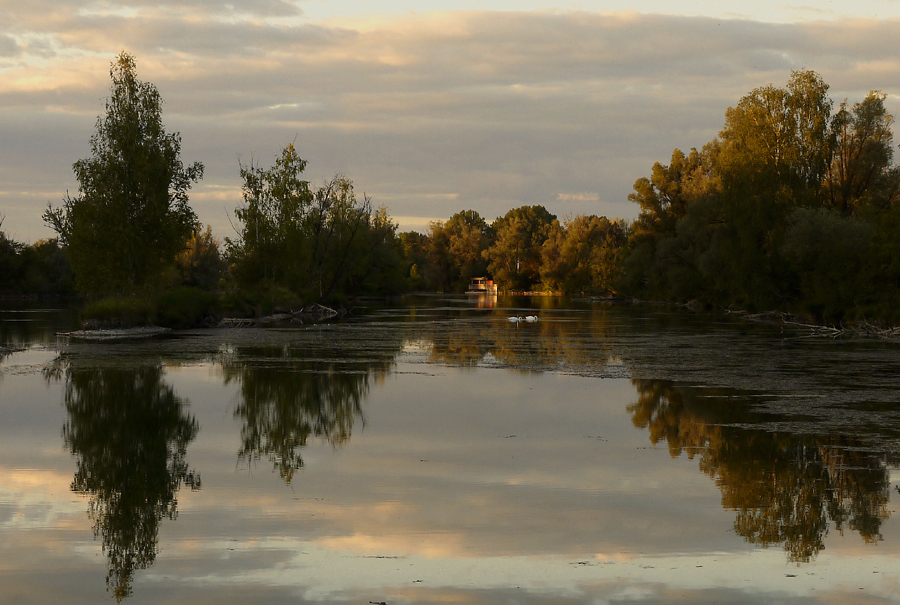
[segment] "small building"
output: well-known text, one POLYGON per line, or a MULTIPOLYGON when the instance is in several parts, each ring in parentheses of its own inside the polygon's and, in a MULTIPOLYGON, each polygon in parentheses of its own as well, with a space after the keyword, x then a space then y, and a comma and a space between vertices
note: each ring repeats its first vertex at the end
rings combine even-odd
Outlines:
POLYGON ((473 277, 469 285, 467 292, 469 294, 498 294, 498 287, 493 281, 484 277, 473 277))

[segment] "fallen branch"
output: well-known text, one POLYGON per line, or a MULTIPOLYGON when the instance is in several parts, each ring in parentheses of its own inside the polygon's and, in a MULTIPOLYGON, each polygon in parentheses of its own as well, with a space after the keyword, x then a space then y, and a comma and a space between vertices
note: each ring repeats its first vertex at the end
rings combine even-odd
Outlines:
POLYGON ((900 327, 894 327, 884 328, 865 319, 850 325, 843 325, 837 326, 811 323, 788 313, 774 311, 752 314, 748 314, 743 311, 735 311, 727 310, 727 312, 748 320, 753 321, 776 323, 789 328, 805 332, 805 334, 795 338, 830 338, 834 339, 844 337, 872 337, 887 340, 900 340, 900 327))

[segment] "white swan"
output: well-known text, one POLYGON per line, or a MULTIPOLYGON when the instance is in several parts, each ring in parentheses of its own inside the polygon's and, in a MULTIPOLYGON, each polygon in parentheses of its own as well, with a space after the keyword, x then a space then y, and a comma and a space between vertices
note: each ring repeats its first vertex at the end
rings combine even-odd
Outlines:
POLYGON ((534 315, 528 315, 530 316, 525 316, 524 319, 525 321, 530 323, 537 322, 538 320, 538 316, 534 315))
POLYGON ((524 320, 523 319, 523 318, 519 316, 513 316, 508 318, 509 323, 518 323, 524 320))

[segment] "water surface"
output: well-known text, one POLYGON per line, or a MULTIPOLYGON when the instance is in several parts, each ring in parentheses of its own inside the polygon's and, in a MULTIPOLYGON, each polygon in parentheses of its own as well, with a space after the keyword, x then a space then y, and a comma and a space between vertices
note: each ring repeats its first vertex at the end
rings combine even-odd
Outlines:
POLYGON ((338 323, 181 332, 153 341, 94 344, 68 342, 53 335, 71 325, 71 312, 20 309, 0 315, 0 603, 94 603, 117 599, 131 603, 617 603, 621 602, 758 603, 900 602, 900 532, 897 524, 900 348, 881 342, 805 339, 771 325, 665 309, 502 297, 490 306, 466 299, 415 298, 395 307, 375 308, 338 323), (537 312, 537 323, 510 323, 508 317, 537 312))

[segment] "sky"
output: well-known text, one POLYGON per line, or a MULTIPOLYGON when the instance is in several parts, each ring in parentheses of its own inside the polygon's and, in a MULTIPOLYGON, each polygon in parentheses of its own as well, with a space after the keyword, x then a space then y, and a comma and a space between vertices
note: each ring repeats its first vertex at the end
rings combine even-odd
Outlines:
POLYGON ((90 155, 89 141, 109 93, 109 65, 123 49, 136 58, 138 78, 156 84, 164 101, 163 120, 168 130, 181 133, 183 162, 203 162, 206 177, 191 190, 191 206, 218 237, 235 237, 234 209, 241 204, 240 163, 270 166, 286 145, 293 143, 308 162, 306 176, 315 186, 341 172, 353 180, 358 194, 386 207, 401 229, 424 231, 429 221, 446 219, 460 210, 474 209, 490 222, 517 206, 540 204, 563 220, 585 213, 633 219, 638 207, 627 199, 636 179, 649 174, 654 161, 667 164, 673 150, 700 147, 720 132, 726 109, 757 86, 785 85, 793 69, 811 69, 823 75, 835 103, 861 101, 872 88, 884 91, 891 112, 900 110, 900 0, 875 0, 859 2, 695 1, 394 0, 364 3, 347 0, 252 0, 246 2, 118 0, 0 0, 0 228, 17 241, 32 242, 55 235, 40 219, 44 208, 79 190, 71 164, 90 155))

